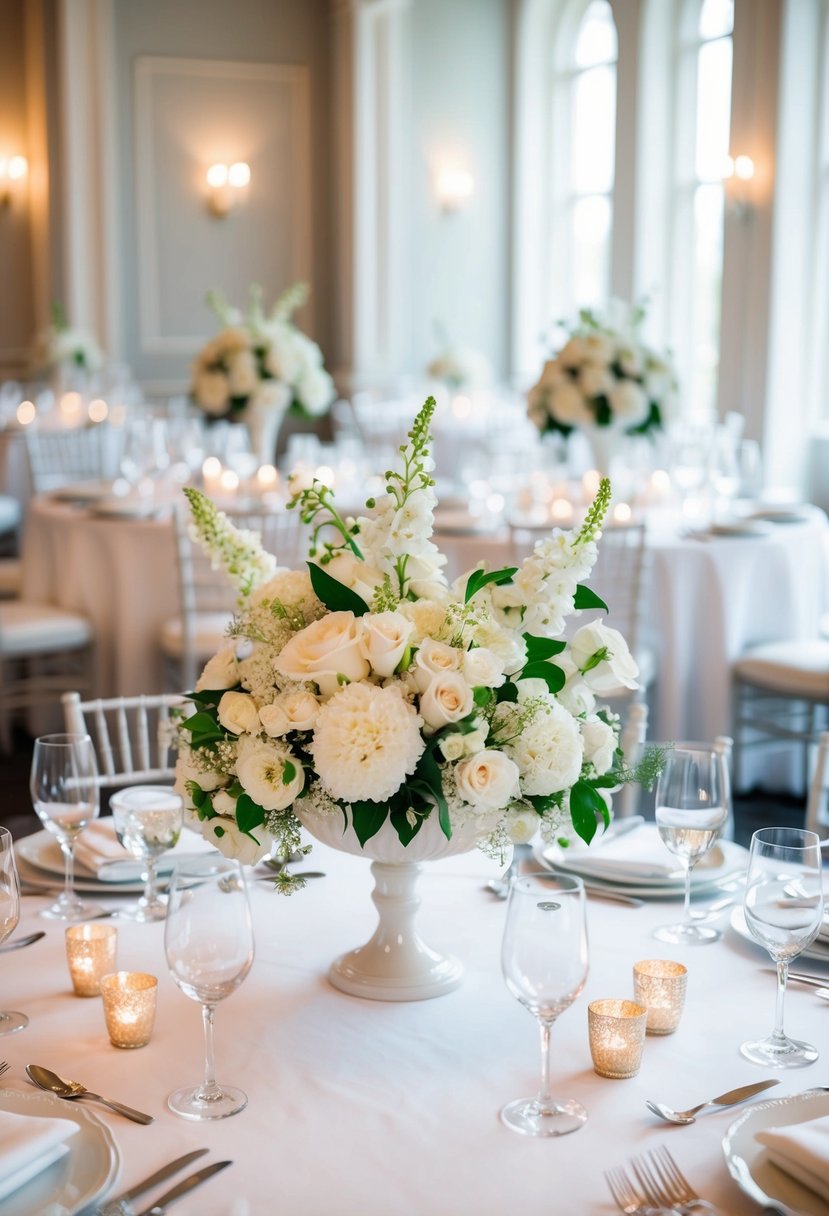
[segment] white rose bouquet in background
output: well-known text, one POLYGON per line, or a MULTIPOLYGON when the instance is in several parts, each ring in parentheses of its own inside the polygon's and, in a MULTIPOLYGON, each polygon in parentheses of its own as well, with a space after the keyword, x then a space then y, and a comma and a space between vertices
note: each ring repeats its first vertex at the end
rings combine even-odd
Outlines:
POLYGON ((579 428, 612 428, 627 435, 650 434, 664 427, 671 414, 677 387, 674 369, 669 358, 652 350, 642 341, 639 330, 645 314, 641 307, 626 310, 620 305, 605 319, 588 310, 580 311, 578 324, 570 330, 566 341, 553 358, 546 362, 540 378, 528 394, 528 415, 540 432, 556 432, 566 435, 579 428))
POLYGON ((188 489, 195 533, 240 587, 242 606, 222 650, 209 661, 191 696, 196 711, 181 724, 177 780, 191 822, 223 852, 253 865, 277 840, 286 851, 297 847, 303 815, 331 815, 352 826, 363 846, 389 819, 404 848, 432 815, 448 839, 460 825, 473 824, 478 837, 497 849, 540 832, 546 840, 573 829, 587 842, 609 818, 607 791, 642 774, 628 771, 618 745, 618 719, 597 703, 609 686, 636 688, 637 669, 622 635, 598 621, 582 627, 568 643, 561 636, 567 616, 584 608, 607 608, 583 583, 596 560, 600 526, 611 496, 605 480, 579 532, 553 531, 519 567, 490 571, 477 567, 449 586, 443 572, 445 560, 431 540, 435 496, 428 434, 435 403, 430 397, 414 422, 398 471, 387 471, 384 496, 367 502, 369 515, 342 519, 329 489, 318 481, 295 494, 291 504, 312 528, 312 550, 307 572, 278 568, 197 490, 188 489))
POLYGON ((292 323, 291 316, 307 300, 308 292, 306 285, 297 284, 282 294, 268 314, 263 309, 261 288, 252 285, 247 313, 231 307, 219 292, 211 291, 206 299, 224 328, 201 350, 193 365, 191 393, 197 405, 210 417, 244 420, 255 410, 290 412, 303 417, 318 417, 326 412, 335 396, 334 383, 324 368, 321 349, 292 323))
POLYGON ((452 391, 487 387, 492 383, 493 377, 492 365, 483 353, 473 348, 464 346, 447 346, 442 352, 429 362, 426 369, 427 375, 442 382, 452 391))
POLYGON ((37 337, 35 344, 34 359, 38 367, 50 369, 76 369, 82 372, 90 373, 100 370, 104 363, 104 354, 94 337, 86 331, 71 327, 68 323, 64 309, 59 303, 55 302, 52 307, 52 324, 37 337))

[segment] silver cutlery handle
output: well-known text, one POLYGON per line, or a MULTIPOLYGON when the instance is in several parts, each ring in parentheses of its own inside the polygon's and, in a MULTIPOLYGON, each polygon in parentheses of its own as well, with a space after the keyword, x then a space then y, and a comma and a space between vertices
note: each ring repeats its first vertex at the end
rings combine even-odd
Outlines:
POLYGON ((140 1124, 147 1125, 154 1122, 154 1117, 130 1107, 117 1102, 106 1099, 100 1095, 87 1090, 85 1093, 79 1096, 91 1098, 100 1102, 111 1109, 140 1124))

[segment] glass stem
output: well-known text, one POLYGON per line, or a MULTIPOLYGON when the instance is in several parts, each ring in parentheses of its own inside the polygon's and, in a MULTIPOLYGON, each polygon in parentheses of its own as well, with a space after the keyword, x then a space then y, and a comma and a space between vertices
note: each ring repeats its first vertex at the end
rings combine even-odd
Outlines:
POLYGON ((683 922, 686 927, 692 925, 692 920, 690 904, 691 878, 692 864, 686 864, 685 871, 685 880, 684 903, 683 922))
POLYGON ((156 863, 154 857, 147 860, 145 872, 143 876, 145 885, 144 896, 144 902, 148 907, 152 907, 155 903, 157 898, 156 889, 157 876, 156 873, 156 863))
POLYGON ((541 1052, 541 1084, 537 1102, 543 1107, 548 1107, 552 1105, 552 1096, 550 1090, 550 1040, 552 1023, 545 1020, 540 1020, 541 1052))
POLYGON ((69 904, 73 903, 75 898, 74 887, 74 854, 75 838, 74 836, 61 843, 60 847, 64 857, 64 865, 65 869, 64 878, 64 888, 63 899, 65 903, 69 904))
POLYGON ((772 1038, 780 1042, 785 1039, 784 1024, 784 1008, 788 970, 788 959, 777 960, 777 988, 775 1012, 775 1025, 772 1038))
POLYGON ((221 1091, 215 1080, 214 1049, 214 1023, 215 1005, 203 1004, 202 1009, 204 1032, 204 1080, 196 1095, 198 1100, 207 1102, 215 1100, 221 1096, 221 1091))

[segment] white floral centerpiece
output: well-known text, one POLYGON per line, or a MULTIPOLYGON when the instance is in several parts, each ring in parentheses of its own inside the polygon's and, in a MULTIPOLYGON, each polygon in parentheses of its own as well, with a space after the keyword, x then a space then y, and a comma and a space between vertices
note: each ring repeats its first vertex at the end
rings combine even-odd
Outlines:
POLYGON ((426 373, 432 378, 442 382, 452 391, 488 387, 493 379, 492 364, 483 352, 468 346, 457 346, 449 345, 427 364, 426 373))
POLYGON ((209 418, 244 422, 249 427, 254 446, 267 461, 273 460, 277 430, 286 413, 305 418, 324 416, 336 395, 333 381, 324 367, 320 346, 301 332, 292 321, 293 313, 307 301, 308 286, 298 283, 283 293, 268 314, 264 309, 261 287, 253 284, 246 313, 230 305, 219 291, 208 292, 207 301, 223 327, 199 352, 192 369, 191 397, 209 418))
POLYGON ((63 306, 56 302, 52 307, 52 323, 36 338, 34 357, 37 366, 57 371, 73 370, 88 374, 100 370, 104 363, 104 354, 94 337, 86 331, 69 326, 63 306))
POLYGON ((621 634, 599 621, 584 625, 567 642, 561 637, 567 616, 584 608, 607 608, 584 584, 594 563, 611 487, 605 480, 579 532, 552 531, 517 568, 488 571, 478 566, 449 585, 443 571, 445 560, 431 540, 435 495, 428 435, 435 403, 430 397, 414 422, 397 471, 387 470, 384 496, 367 502, 368 516, 342 519, 328 487, 318 481, 296 493, 291 504, 312 528, 312 552, 307 571, 279 569, 251 533, 240 533, 198 490, 188 489, 195 533, 240 589, 240 609, 222 649, 209 660, 191 695, 196 710, 181 723, 176 786, 185 799, 187 819, 224 853, 253 865, 278 842, 285 851, 298 847, 300 825, 311 818, 353 828, 362 848, 379 833, 392 831, 405 851, 435 819, 445 841, 461 830, 497 850, 540 832, 546 840, 574 831, 588 843, 609 815, 607 791, 638 775, 627 770, 618 745, 619 719, 597 704, 610 687, 636 687, 637 667, 621 634))
POLYGON ((570 329, 567 339, 552 359, 546 361, 540 379, 528 393, 528 415, 541 433, 554 432, 569 435, 574 429, 611 430, 627 435, 650 434, 664 427, 670 416, 677 388, 674 369, 668 356, 657 353, 644 343, 639 332, 646 311, 641 307, 628 308, 618 304, 605 319, 589 310, 581 310, 578 323, 570 329))

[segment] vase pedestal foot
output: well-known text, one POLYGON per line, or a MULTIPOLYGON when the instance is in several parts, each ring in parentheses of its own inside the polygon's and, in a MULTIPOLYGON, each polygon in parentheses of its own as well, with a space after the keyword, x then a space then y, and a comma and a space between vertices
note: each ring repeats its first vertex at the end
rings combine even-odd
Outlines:
POLYGON ((463 968, 458 959, 435 952, 420 938, 415 925, 415 916, 420 902, 415 890, 421 867, 418 863, 386 863, 374 861, 371 867, 375 882, 372 898, 378 912, 379 922, 375 933, 367 944, 343 955, 332 964, 327 977, 334 987, 351 995, 375 1000, 408 1001, 428 999, 443 995, 455 989, 461 982, 463 968))

